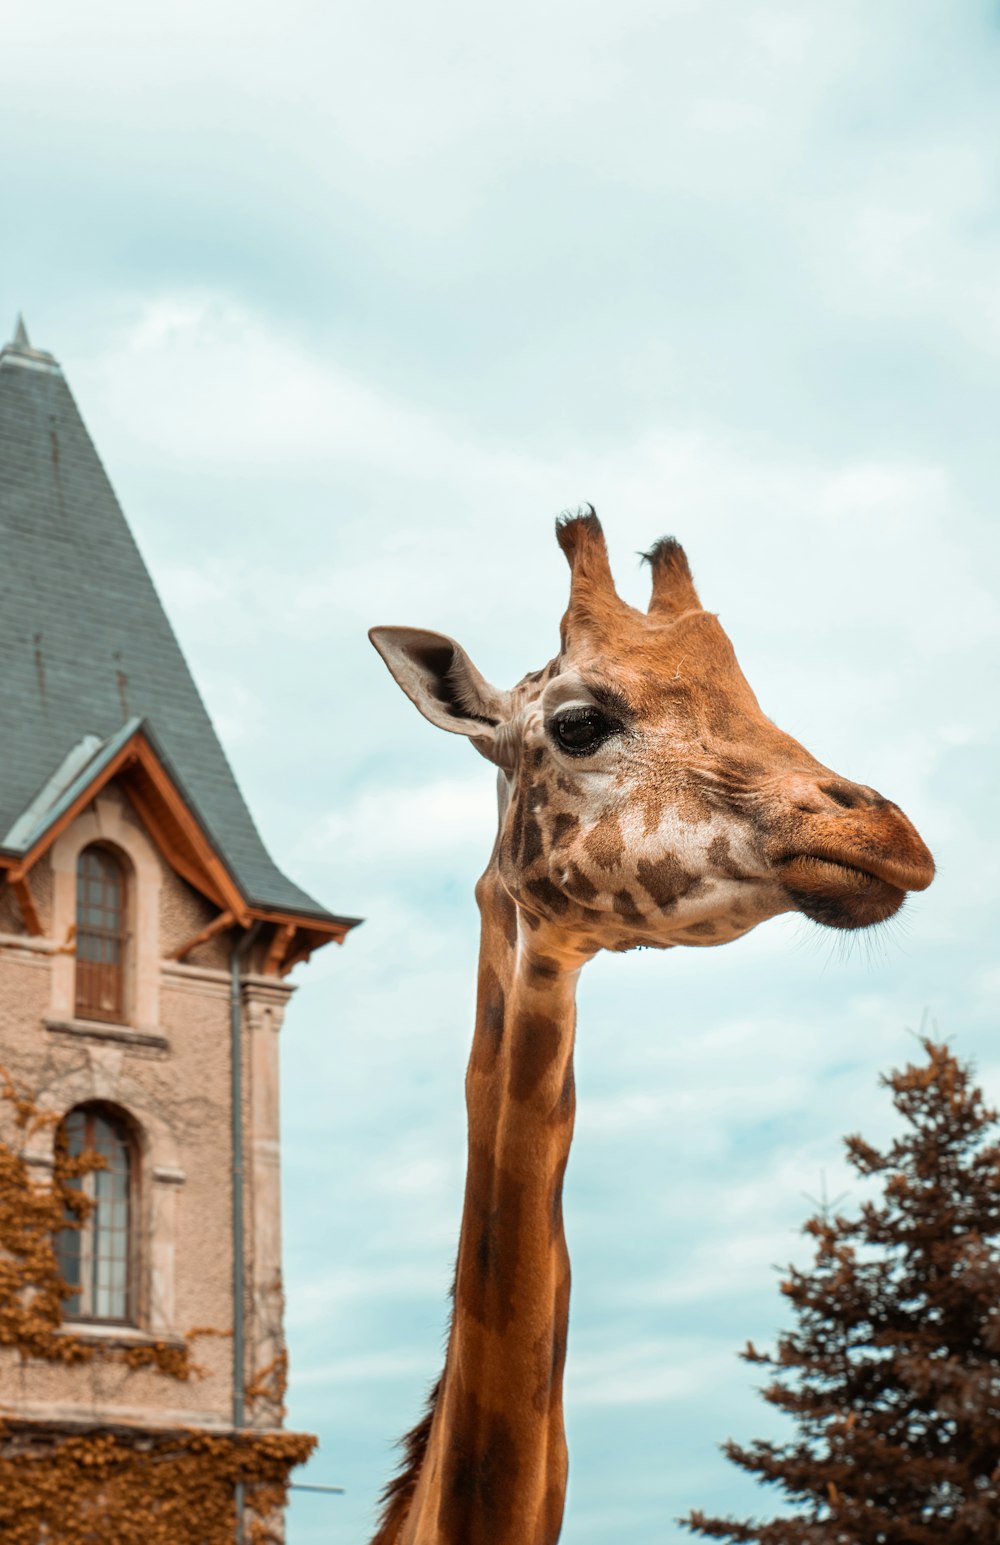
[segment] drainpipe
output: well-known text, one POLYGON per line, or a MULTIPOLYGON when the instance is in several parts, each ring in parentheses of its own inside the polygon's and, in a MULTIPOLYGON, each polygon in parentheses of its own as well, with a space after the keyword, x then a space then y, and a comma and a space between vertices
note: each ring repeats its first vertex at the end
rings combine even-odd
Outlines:
MULTIPOLYGON (((242 1100, 242 1042, 241 965, 244 955, 261 928, 260 922, 256 921, 236 939, 231 958, 230 1024, 231 1038, 231 1141, 232 1163, 232 1235, 233 1363, 232 1418, 234 1430, 238 1433, 244 1427, 244 1190, 242 1100)), ((244 1488, 242 1482, 236 1482, 234 1498, 236 1515, 235 1545, 244 1545, 244 1488)))

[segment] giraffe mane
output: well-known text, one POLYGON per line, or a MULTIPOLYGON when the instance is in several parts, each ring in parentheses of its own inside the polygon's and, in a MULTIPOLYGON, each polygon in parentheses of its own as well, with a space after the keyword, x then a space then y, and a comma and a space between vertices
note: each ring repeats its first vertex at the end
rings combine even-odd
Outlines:
MULTIPOLYGON (((380 1510, 377 1523, 377 1531, 369 1545, 394 1545, 414 1495, 429 1442, 434 1417, 444 1378, 444 1371, 428 1393, 424 1413, 417 1422, 395 1445, 403 1451, 399 1470, 386 1484, 379 1499, 380 1510)), ((454 1318, 457 1283, 457 1262, 449 1289, 450 1310, 444 1345, 449 1345, 454 1318)))
POLYGON ((377 1531, 370 1545, 393 1545, 413 1498, 429 1441, 431 1429, 443 1378, 443 1374, 430 1390, 424 1414, 414 1426, 398 1443, 403 1452, 401 1466, 397 1474, 388 1481, 380 1497, 380 1511, 377 1531))

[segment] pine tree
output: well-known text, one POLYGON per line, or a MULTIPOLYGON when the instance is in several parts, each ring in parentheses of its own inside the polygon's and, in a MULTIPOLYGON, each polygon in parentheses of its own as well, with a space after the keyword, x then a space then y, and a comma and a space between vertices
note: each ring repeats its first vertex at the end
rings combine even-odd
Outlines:
POLYGON ((849 1163, 863 1176, 879 1179, 880 1195, 852 1219, 820 1213, 804 1225, 816 1244, 812 1270, 790 1270, 780 1289, 792 1304, 797 1328, 780 1338, 776 1354, 760 1353, 749 1343, 743 1358, 776 1370, 763 1398, 793 1418, 797 1434, 791 1442, 726 1443, 723 1450, 735 1464, 783 1492, 793 1511, 768 1523, 718 1518, 694 1510, 682 1523, 694 1534, 749 1545, 997 1545, 1000 1537, 1000 1154, 997 1113, 986 1107, 970 1066, 960 1063, 946 1045, 923 1040, 927 1061, 882 1078, 906 1127, 883 1154, 855 1135, 846 1142, 849 1163))

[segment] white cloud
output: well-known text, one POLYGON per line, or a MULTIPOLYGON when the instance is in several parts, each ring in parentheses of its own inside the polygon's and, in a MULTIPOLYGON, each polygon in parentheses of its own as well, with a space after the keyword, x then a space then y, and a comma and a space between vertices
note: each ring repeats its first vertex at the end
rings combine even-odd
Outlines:
POLYGON ((441 862, 444 855, 457 851, 480 857, 487 845, 485 835, 495 817, 494 773, 472 779, 442 779, 416 787, 404 785, 362 790, 354 802, 325 816, 317 833, 310 835, 310 846, 337 864, 390 865, 395 872, 413 862, 441 862))
POLYGON ((690 1340, 665 1339, 637 1342, 600 1352, 574 1352, 568 1366, 567 1397, 580 1406, 614 1407, 649 1404, 666 1405, 685 1401, 695 1394, 702 1397, 732 1376, 733 1356, 719 1350, 715 1344, 703 1337, 690 1340))
POLYGON ((297 1375, 297 1383, 305 1388, 327 1387, 342 1396, 345 1387, 361 1384, 367 1386, 379 1381, 396 1380, 401 1375, 426 1372, 424 1359, 411 1353, 385 1350, 335 1360, 322 1365, 304 1368, 297 1375))
MULTIPOLYGON (((760 1510, 714 1451, 750 1398, 733 1352, 784 1317, 770 1265, 804 1249, 796 1230, 825 1170, 832 1195, 850 1184, 840 1139, 854 1127, 880 1142, 894 1121, 875 1073, 915 1053, 902 1031, 927 1005, 998 1090, 993 916, 1000 879, 995 823, 997 601, 994 369, 998 344, 997 26, 984 10, 913 0, 807 9, 784 0, 510 4, 494 15, 449 0, 343 8, 185 0, 154 12, 115 0, 92 7, 14 0, 5 8, 4 193, 8 303, 62 359, 269 842, 294 876, 366 926, 304 968, 283 1038, 286 1241, 294 1376, 347 1493, 335 1527, 358 1539, 438 1356, 461 1200, 463 1067, 472 1019, 476 926, 472 887, 493 838, 492 773, 459 738, 437 734, 405 703, 363 637, 372 622, 418 623, 455 634, 501 684, 544 662, 553 647, 567 579, 549 527, 561 507, 592 498, 605 520, 623 593, 640 602, 646 585, 631 555, 669 528, 686 542, 706 605, 719 609, 765 710, 840 772, 872 781, 914 815, 941 858, 939 879, 871 958, 783 918, 727 950, 595 961, 581 985, 578 1128, 566 1201, 575 1291, 568 1397, 574 1431, 601 1463, 575 1468, 567 1537, 674 1541, 667 1519, 693 1501, 760 1510)), ((310 1532, 294 1504, 291 1545, 328 1539, 329 1515, 310 1532)))
POLYGON ((421 1295, 431 1299, 442 1294, 447 1272, 415 1264, 411 1261, 400 1261, 388 1266, 353 1267, 322 1271, 309 1279, 295 1283, 289 1296, 288 1324, 295 1329, 327 1325, 334 1321, 343 1322, 359 1304, 390 1303, 421 1295))

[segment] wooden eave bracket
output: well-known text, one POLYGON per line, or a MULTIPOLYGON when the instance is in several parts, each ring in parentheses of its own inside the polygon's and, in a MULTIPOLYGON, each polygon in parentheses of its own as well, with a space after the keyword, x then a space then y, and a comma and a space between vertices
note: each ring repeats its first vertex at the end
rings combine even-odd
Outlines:
MULTIPOLYGON (((0 871, 5 868, 30 933, 43 932, 26 879, 32 867, 85 807, 89 805, 112 779, 123 773, 122 786, 167 864, 221 909, 218 915, 202 930, 177 949, 170 958, 181 960, 192 950, 228 927, 248 928, 254 919, 276 925, 265 963, 265 974, 283 975, 331 940, 341 945, 360 919, 342 918, 317 919, 247 903, 142 730, 137 730, 28 852, 16 858, 0 856, 0 871)), ((68 938, 62 949, 72 953, 73 943, 68 938)))
POLYGON ((252 914, 224 864, 212 848, 200 826, 145 736, 140 729, 47 829, 35 845, 8 869, 14 889, 57 838, 116 775, 127 774, 121 784, 167 863, 199 891, 224 910, 231 911, 237 924, 248 928, 252 914), (164 822, 141 786, 142 777, 161 800, 176 831, 166 831, 164 822))
POLYGON ((254 916, 275 923, 275 931, 265 959, 264 974, 284 977, 298 964, 308 960, 313 952, 331 942, 342 944, 353 927, 358 926, 361 920, 350 918, 315 919, 259 909, 254 911, 254 916))
POLYGON ((273 937, 265 959, 263 975, 283 975, 282 967, 286 959, 296 932, 296 926, 293 922, 276 923, 273 937))
POLYGON ((137 763, 167 808, 183 839, 187 852, 180 851, 177 841, 173 840, 133 779, 125 780, 125 790, 142 816, 167 861, 198 889, 232 913, 235 921, 242 927, 249 927, 251 912, 225 866, 211 847, 195 818, 144 736, 139 731, 135 741, 137 763))
POLYGON ((288 975, 295 965, 308 961, 317 945, 311 943, 301 943, 298 948, 289 951, 282 963, 279 973, 281 977, 288 975))
POLYGON ((43 928, 34 901, 27 878, 23 875, 16 878, 12 876, 11 880, 12 888, 17 898, 20 909, 28 934, 37 937, 43 934, 43 928))
POLYGON ((235 925, 236 919, 232 910, 227 909, 221 912, 205 927, 172 952, 168 958, 181 961, 194 949, 203 943, 207 942, 217 934, 235 925))

